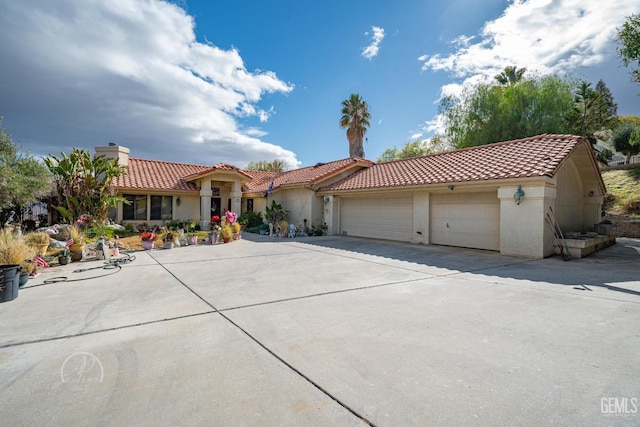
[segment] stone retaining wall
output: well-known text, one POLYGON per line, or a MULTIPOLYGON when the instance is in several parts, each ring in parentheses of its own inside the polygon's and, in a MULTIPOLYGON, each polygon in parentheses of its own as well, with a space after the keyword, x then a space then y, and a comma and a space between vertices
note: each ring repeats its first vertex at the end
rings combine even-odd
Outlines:
POLYGON ((612 234, 616 234, 621 237, 640 238, 640 218, 633 218, 621 216, 616 216, 608 215, 603 218, 603 220, 609 220, 613 224, 612 229, 612 234))

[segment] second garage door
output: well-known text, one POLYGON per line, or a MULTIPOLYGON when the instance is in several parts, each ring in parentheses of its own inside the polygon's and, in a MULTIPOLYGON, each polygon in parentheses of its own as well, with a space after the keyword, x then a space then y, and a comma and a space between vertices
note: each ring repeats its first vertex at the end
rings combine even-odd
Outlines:
POLYGON ((340 205, 340 227, 342 232, 350 236, 366 237, 391 240, 406 241, 412 237, 413 227, 413 195, 402 195, 371 197, 357 197, 341 198, 340 205))
POLYGON ((493 250, 500 250, 500 204, 496 192, 489 192, 485 193, 468 193, 437 195, 431 195, 431 243, 444 245, 493 250))

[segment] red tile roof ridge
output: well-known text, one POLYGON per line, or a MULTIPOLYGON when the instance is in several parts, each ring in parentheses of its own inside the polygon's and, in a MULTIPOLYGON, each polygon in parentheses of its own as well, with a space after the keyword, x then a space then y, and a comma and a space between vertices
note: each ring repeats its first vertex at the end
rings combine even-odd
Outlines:
POLYGON ((210 168, 215 167, 211 165, 193 164, 194 163, 179 162, 162 160, 148 159, 139 158, 133 157, 129 157, 129 161, 134 160, 132 161, 146 162, 164 164, 169 164, 182 166, 193 167, 210 168))
POLYGON ((509 145, 523 142, 525 141, 542 139, 545 137, 551 139, 584 139, 584 137, 570 134, 542 134, 534 136, 522 138, 514 140, 504 141, 455 149, 418 156, 409 158, 397 159, 375 163, 376 164, 400 162, 414 160, 418 158, 433 157, 445 155, 454 152, 461 152, 485 149, 488 147, 494 147, 502 145, 509 145))

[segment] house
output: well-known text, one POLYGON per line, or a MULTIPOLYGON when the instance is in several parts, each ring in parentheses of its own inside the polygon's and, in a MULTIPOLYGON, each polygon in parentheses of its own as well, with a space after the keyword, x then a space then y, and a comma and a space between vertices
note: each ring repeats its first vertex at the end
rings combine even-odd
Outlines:
POLYGON ((547 221, 548 215, 553 212, 563 230, 585 230, 593 227, 600 219, 605 188, 589 141, 579 136, 546 134, 538 136, 391 162, 376 163, 363 159, 349 158, 279 173, 248 171, 229 165, 204 166, 130 158, 128 149, 119 146, 97 147, 96 153, 116 158, 129 169, 116 183, 118 194, 130 201, 130 205, 120 205, 114 215, 117 221, 156 223, 160 224, 172 219, 195 219, 204 230, 210 227, 210 217, 227 209, 238 212, 261 211, 274 199, 289 212, 290 223, 301 224, 305 218, 312 224, 327 224, 329 234, 344 235, 493 250, 508 255, 542 258, 554 254, 553 232, 547 221))
POLYGON ((321 196, 317 195, 317 189, 342 179, 374 163, 364 159, 349 158, 283 172, 267 172, 242 170, 234 166, 226 164, 207 166, 133 158, 128 148, 115 145, 104 147, 95 147, 96 154, 118 159, 119 164, 127 166, 127 173, 116 181, 117 194, 128 200, 129 204, 120 203, 111 216, 116 221, 137 224, 161 225, 174 219, 186 220, 191 219, 198 222, 202 230, 209 230, 211 226, 210 218, 214 215, 223 216, 225 209, 240 213, 249 211, 264 212, 273 199, 283 205, 289 213, 289 222, 301 225, 306 218, 310 224, 319 225, 323 223, 324 207, 321 196))
POLYGON ((563 230, 587 230, 600 220, 605 189, 593 151, 588 140, 579 136, 546 134, 523 139, 492 144, 409 159, 376 164, 333 184, 320 188, 319 193, 328 199, 326 221, 331 232, 347 235, 493 250, 508 255, 542 258, 554 254, 553 232, 547 221, 548 214, 553 214, 563 230), (516 192, 523 195, 521 202, 515 199, 516 192))

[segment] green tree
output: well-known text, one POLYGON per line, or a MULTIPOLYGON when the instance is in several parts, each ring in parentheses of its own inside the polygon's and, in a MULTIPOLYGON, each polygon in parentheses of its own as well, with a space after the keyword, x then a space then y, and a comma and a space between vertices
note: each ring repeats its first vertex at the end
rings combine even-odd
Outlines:
POLYGON ((126 173, 126 167, 118 165, 117 161, 103 155, 92 157, 88 150, 73 148, 71 154, 61 153, 61 157, 50 155, 44 159, 45 164, 54 176, 59 205, 55 207, 70 223, 74 223, 83 214, 88 214, 101 222, 105 221, 110 208, 117 206, 118 202, 127 202, 124 198, 116 196, 115 189, 112 185, 113 180, 126 173))
POLYGON ((615 125, 617 117, 617 105, 614 101, 613 95, 602 79, 600 79, 596 85, 595 91, 599 97, 600 106, 597 112, 598 118, 605 128, 609 129, 615 125))
MULTIPOLYGON (((21 208, 39 201, 39 199, 51 192, 51 176, 46 167, 28 153, 21 153, 21 147, 14 144, 4 128, 0 128, 0 209, 21 208)), ((0 126, 2 119, 0 117, 0 126)))
POLYGON ((401 150, 395 147, 387 149, 378 157, 377 162, 382 162, 401 159, 417 157, 434 153, 427 140, 417 140, 412 142, 410 141, 405 143, 401 150))
POLYGON ((555 76, 547 76, 536 79, 523 79, 517 84, 502 86, 484 83, 473 86, 466 87, 459 98, 450 96, 441 99, 439 111, 443 115, 445 130, 442 136, 453 148, 461 148, 527 137, 545 133, 569 133, 570 128, 566 120, 567 113, 571 111, 574 106, 571 81, 555 76))
POLYGON ((275 159, 272 161, 265 161, 251 162, 247 165, 246 170, 255 171, 281 172, 285 170, 284 163, 283 159, 275 159))
POLYGON ((501 72, 493 77, 502 85, 514 85, 522 80, 525 73, 527 69, 523 68, 518 69, 517 66, 506 66, 501 72))
POLYGON ((346 133, 349 144, 349 154, 351 158, 356 157, 365 158, 363 145, 364 139, 367 129, 370 125, 369 121, 371 117, 367 104, 359 94, 351 94, 350 97, 342 102, 341 118, 339 123, 341 128, 346 128, 346 133))
MULTIPOLYGON (((617 38, 620 45, 618 48, 618 57, 621 58, 625 67, 631 65, 640 66, 640 14, 631 14, 626 20, 622 27, 617 29, 617 38)), ((631 72, 633 80, 640 83, 640 70, 636 69, 631 72)))
POLYGON ((585 81, 579 82, 575 95, 573 108, 567 117, 572 133, 588 138, 591 143, 595 144, 597 140, 596 133, 613 127, 616 121, 617 111, 617 105, 613 102, 613 98, 610 92, 602 80, 600 80, 597 85, 595 90, 591 88, 591 84, 585 81))
POLYGON ((612 139, 616 151, 626 155, 626 163, 628 164, 631 156, 640 154, 640 126, 636 125, 629 121, 623 121, 614 131, 612 139))

